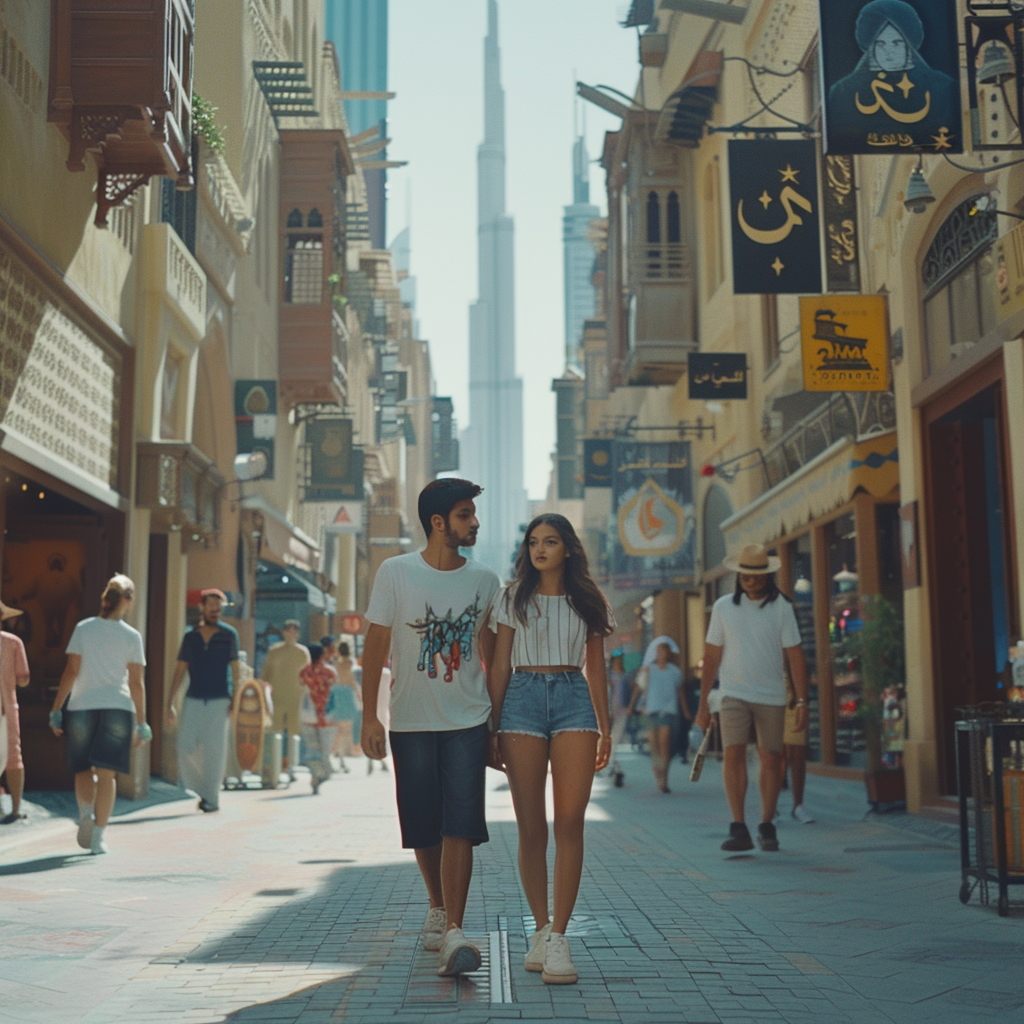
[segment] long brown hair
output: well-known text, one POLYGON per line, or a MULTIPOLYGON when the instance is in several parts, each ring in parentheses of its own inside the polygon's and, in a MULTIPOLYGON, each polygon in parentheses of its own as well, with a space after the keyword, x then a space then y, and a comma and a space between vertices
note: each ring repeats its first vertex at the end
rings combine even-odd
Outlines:
POLYGON ((102 595, 100 617, 106 619, 115 612, 124 600, 131 600, 135 594, 135 586, 132 580, 124 574, 117 574, 108 581, 102 595))
POLYGON ((532 532, 540 525, 548 525, 558 533, 566 548, 567 557, 563 565, 563 583, 569 606, 585 621, 589 633, 607 637, 613 630, 609 620, 609 609, 606 599, 590 575, 585 551, 570 521, 560 514, 543 513, 532 520, 527 528, 516 560, 513 580, 505 594, 506 609, 510 600, 515 617, 525 626, 527 622, 527 609, 540 581, 540 573, 533 565, 530 557, 529 543, 532 532))

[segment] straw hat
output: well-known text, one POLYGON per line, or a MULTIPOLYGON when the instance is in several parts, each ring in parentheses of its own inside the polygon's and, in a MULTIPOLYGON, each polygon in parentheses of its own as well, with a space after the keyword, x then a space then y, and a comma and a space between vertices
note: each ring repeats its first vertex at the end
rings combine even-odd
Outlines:
POLYGON ((0 619, 4 620, 22 615, 24 610, 10 607, 1 601, 0 602, 0 619))
POLYGON ((771 574, 777 572, 781 566, 781 559, 775 556, 769 556, 763 547, 756 545, 747 545, 738 554, 726 557, 723 562, 724 566, 734 572, 745 574, 771 574))

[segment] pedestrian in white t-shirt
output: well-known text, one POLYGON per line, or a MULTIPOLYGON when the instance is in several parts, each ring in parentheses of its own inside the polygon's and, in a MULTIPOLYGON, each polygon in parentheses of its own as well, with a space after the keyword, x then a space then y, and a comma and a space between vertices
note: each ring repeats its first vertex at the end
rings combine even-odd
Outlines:
POLYGON ((488 723, 491 710, 484 669, 493 659, 494 635, 488 623, 500 583, 496 574, 482 563, 464 558, 459 549, 474 546, 479 526, 473 501, 483 489, 467 480, 444 478, 429 483, 419 496, 418 511, 428 541, 425 550, 385 560, 378 570, 366 616, 369 622, 362 658, 363 716, 360 744, 367 756, 380 761, 385 756, 387 735, 377 710, 383 668, 391 655, 390 742, 403 847, 413 849, 429 896, 429 909, 422 933, 423 948, 440 951, 439 974, 445 976, 477 971, 481 962, 480 950, 463 935, 462 926, 473 862, 473 847, 489 840, 484 816, 485 774, 490 749, 488 723))
POLYGON ((67 733, 67 762, 75 777, 75 790, 79 809, 78 844, 96 855, 109 852, 103 835, 116 799, 116 772, 129 773, 131 748, 153 738, 147 721, 143 674, 145 659, 142 635, 122 619, 134 599, 135 583, 121 573, 110 579, 101 598, 101 615, 78 622, 67 647, 67 664, 61 678, 49 718, 51 728, 57 736, 67 733))
POLYGON ((710 722, 709 695, 717 675, 722 693, 720 722, 724 752, 724 781, 732 818, 729 837, 721 846, 726 851, 750 850, 755 846, 745 823, 745 799, 747 788, 746 748, 752 728, 756 734, 760 763, 761 822, 758 828, 758 842, 764 851, 778 851, 779 845, 773 821, 782 780, 781 765, 787 699, 783 657, 788 663, 796 696, 797 729, 807 727, 807 673, 795 613, 789 598, 778 590, 774 575, 782 563, 759 547, 751 544, 723 564, 737 574, 736 593, 719 598, 714 604, 706 639, 700 702, 695 723, 705 730, 710 722))

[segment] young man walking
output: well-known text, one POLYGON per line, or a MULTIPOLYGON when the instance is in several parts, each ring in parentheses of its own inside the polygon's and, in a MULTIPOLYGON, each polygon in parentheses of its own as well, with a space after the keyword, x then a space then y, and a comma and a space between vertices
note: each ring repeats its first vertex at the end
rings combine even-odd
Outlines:
POLYGON ((179 652, 168 700, 167 725, 173 729, 177 719, 175 697, 188 671, 189 685, 182 707, 177 739, 177 749, 180 783, 184 788, 193 790, 199 797, 198 809, 207 813, 219 811, 219 796, 225 773, 231 694, 231 681, 240 679, 239 638, 235 628, 219 621, 226 596, 218 589, 207 589, 201 595, 201 622, 185 634, 179 652))
POLYGON ((403 848, 413 848, 427 891, 430 907, 422 933, 423 948, 440 951, 440 976, 473 972, 482 964, 479 950, 463 935, 462 926, 473 863, 473 847, 488 840, 484 811, 485 777, 489 748, 488 720, 491 708, 483 665, 491 665, 495 638, 487 622, 501 583, 495 573, 481 563, 464 558, 458 549, 474 546, 479 526, 473 501, 483 489, 467 480, 445 478, 430 482, 419 496, 418 511, 428 542, 423 551, 387 559, 378 570, 366 616, 369 622, 362 658, 363 716, 360 744, 369 758, 380 760, 386 755, 385 730, 377 711, 381 675, 390 651, 394 681, 391 690, 389 733, 403 848))
POLYGON ((303 687, 300 681, 300 673, 311 662, 308 648, 299 642, 301 626, 297 620, 285 620, 282 629, 282 640, 270 647, 262 667, 261 676, 270 685, 273 705, 273 731, 282 735, 285 762, 290 778, 295 779, 294 767, 288 757, 290 736, 300 736, 300 709, 302 701, 303 687))
POLYGON ((790 600, 778 590, 774 575, 781 561, 753 544, 724 562, 725 567, 737 573, 736 593, 719 598, 714 604, 706 639, 700 700, 695 724, 706 730, 711 720, 707 699, 717 676, 720 682, 721 700, 720 723, 724 753, 724 783, 732 817, 729 837, 721 849, 734 852, 752 849, 754 844, 745 822, 745 800, 748 783, 746 753, 751 731, 755 731, 760 760, 761 823, 758 828, 758 841, 763 851, 777 851, 779 847, 774 820, 782 778, 781 765, 787 699, 783 657, 788 663, 796 696, 794 727, 799 731, 807 728, 807 675, 796 617, 790 600))

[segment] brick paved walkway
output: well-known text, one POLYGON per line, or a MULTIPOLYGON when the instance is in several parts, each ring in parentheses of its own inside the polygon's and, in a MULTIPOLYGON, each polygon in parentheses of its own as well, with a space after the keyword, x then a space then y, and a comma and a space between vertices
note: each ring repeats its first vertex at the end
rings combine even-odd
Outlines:
POLYGON ((580 984, 552 988, 522 969, 525 906, 514 869, 516 838, 509 797, 500 775, 490 776, 489 813, 492 841, 480 850, 465 926, 486 952, 480 974, 457 984, 434 976, 434 956, 416 948, 425 905, 414 860, 398 849, 390 775, 365 775, 362 761, 311 798, 303 778, 290 791, 225 793, 220 815, 198 816, 190 799, 119 813, 110 829, 111 855, 97 859, 77 851, 71 824, 57 819, 0 832, 0 1024, 149 1024, 153 1022, 416 1024, 429 1021, 698 1022, 817 1024, 940 1024, 964 1019, 1019 1023, 1024 1017, 1024 988, 1018 979, 1024 911, 1000 920, 991 907, 961 906, 955 829, 905 816, 864 820, 863 787, 811 778, 807 801, 819 822, 801 827, 785 816, 779 827, 782 852, 728 857, 718 849, 727 823, 718 764, 711 763, 697 787, 677 768, 672 795, 655 794, 645 759, 627 758, 627 787, 615 790, 600 782, 589 812, 587 868, 571 933, 580 984))

